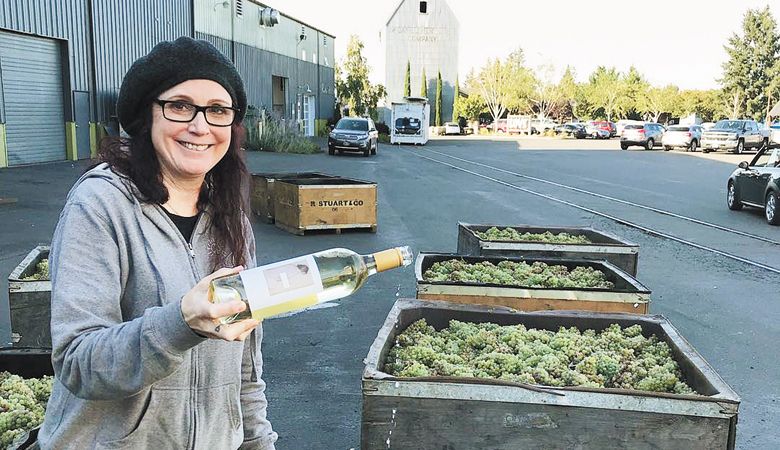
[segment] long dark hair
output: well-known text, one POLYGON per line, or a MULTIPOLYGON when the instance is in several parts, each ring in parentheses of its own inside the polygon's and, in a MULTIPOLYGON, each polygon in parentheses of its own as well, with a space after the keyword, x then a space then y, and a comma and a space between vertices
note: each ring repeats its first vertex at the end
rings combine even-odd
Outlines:
MULTIPOLYGON (((247 244, 244 232, 244 218, 247 214, 249 173, 246 167, 243 147, 246 131, 242 123, 236 123, 231 126, 231 141, 224 157, 207 173, 198 199, 197 206, 199 211, 209 210, 210 225, 213 229, 213 241, 209 244, 210 260, 213 270, 225 266, 246 265, 247 244)), ((139 117, 143 124, 133 138, 107 137, 101 141, 98 156, 99 160, 106 163, 116 172, 129 178, 143 195, 142 202, 162 204, 167 203, 169 194, 163 182, 160 166, 151 137, 152 119, 151 108, 147 108, 144 117, 139 117)))

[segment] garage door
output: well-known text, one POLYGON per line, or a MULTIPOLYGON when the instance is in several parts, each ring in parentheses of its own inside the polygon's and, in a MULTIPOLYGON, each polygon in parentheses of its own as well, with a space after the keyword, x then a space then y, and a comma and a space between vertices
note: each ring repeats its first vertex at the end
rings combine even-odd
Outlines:
POLYGON ((43 162, 64 160, 66 156, 62 76, 62 68, 58 42, 50 39, 0 32, 0 86, 2 86, 2 118, 6 125, 6 141, 9 166, 43 162))

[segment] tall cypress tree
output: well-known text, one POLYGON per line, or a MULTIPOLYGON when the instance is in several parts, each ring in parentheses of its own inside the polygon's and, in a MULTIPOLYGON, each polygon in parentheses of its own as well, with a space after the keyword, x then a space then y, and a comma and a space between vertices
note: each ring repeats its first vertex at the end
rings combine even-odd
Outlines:
POLYGON ((425 69, 423 66, 422 77, 422 81, 420 93, 420 96, 423 97, 427 98, 428 97, 427 90, 427 79, 425 71, 425 69))
POLYGON ((436 103, 435 126, 442 126, 442 81, 440 69, 437 76, 436 93, 435 105, 436 103))
POLYGON ((410 75, 410 61, 407 61, 407 65, 406 70, 404 82, 404 88, 403 97, 407 97, 411 96, 410 75))
POLYGON ((454 90, 453 102, 452 107, 452 121, 457 121, 459 116, 458 106, 459 100, 459 80, 456 75, 456 80, 454 90))

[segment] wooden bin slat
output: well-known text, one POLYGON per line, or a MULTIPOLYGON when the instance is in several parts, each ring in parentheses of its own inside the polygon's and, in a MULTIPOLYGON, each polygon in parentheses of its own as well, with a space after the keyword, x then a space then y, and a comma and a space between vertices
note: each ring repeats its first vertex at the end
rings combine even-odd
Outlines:
POLYGON ((279 179, 300 178, 339 178, 336 176, 318 172, 289 172, 285 173, 252 173, 252 189, 250 197, 250 203, 252 212, 268 223, 274 223, 274 189, 275 181, 279 179))
POLYGON ((294 233, 301 234, 307 230, 358 228, 368 228, 375 232, 377 224, 377 201, 376 184, 371 182, 346 178, 322 179, 300 180, 290 179, 278 180, 275 184, 275 221, 278 227, 294 233))
POLYGON ((465 255, 482 256, 519 256, 545 258, 580 259, 593 260, 607 260, 633 276, 637 275, 639 250, 638 245, 607 232, 588 227, 570 227, 554 226, 546 227, 531 225, 507 225, 471 224, 458 222, 458 249, 457 253, 465 255), (481 239, 475 232, 483 232, 492 227, 502 228, 512 228, 521 233, 543 233, 547 231, 556 234, 564 232, 573 235, 585 236, 593 243, 589 244, 557 244, 537 242, 491 241, 481 239))
POLYGON ((497 256, 468 256, 453 254, 421 252, 418 256, 415 267, 417 283, 416 298, 428 300, 443 300, 457 303, 502 306, 524 311, 551 310, 582 310, 600 312, 612 312, 645 314, 649 313, 650 290, 628 274, 606 261, 594 261, 536 258, 513 258, 497 256), (532 262, 539 261, 552 265, 557 264, 566 266, 571 269, 577 266, 588 266, 602 271, 615 286, 615 289, 559 288, 541 288, 462 283, 456 282, 429 282, 423 279, 424 272, 436 262, 446 261, 450 259, 462 259, 469 263, 489 261, 495 264, 503 260, 532 262))
POLYGON ((361 448, 365 450, 386 449, 388 437, 392 449, 442 448, 462 449, 483 448, 507 450, 521 448, 605 448, 734 449, 740 398, 663 316, 562 311, 525 313, 502 308, 407 299, 399 299, 393 306, 369 351, 362 379, 363 389, 361 448), (383 372, 384 362, 399 333, 421 317, 437 329, 443 328, 453 319, 468 322, 491 322, 503 325, 523 324, 527 327, 556 330, 561 326, 601 330, 614 322, 624 327, 641 324, 645 335, 654 334, 669 344, 686 381, 701 395, 686 395, 625 390, 568 387, 554 388, 475 378, 398 378, 383 372))

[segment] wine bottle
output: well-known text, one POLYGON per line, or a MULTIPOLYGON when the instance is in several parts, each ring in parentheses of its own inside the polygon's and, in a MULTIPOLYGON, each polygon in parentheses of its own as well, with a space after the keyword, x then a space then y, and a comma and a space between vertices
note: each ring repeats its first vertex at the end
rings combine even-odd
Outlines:
POLYGON ((319 303, 342 298, 351 294, 362 286, 368 277, 376 273, 411 264, 412 254, 409 247, 403 246, 389 249, 368 255, 361 255, 351 250, 343 248, 334 248, 242 271, 236 274, 216 278, 210 282, 208 298, 212 303, 221 303, 237 300, 243 301, 248 307, 240 313, 220 319, 223 324, 250 318, 259 320, 287 312, 306 308, 319 303))

